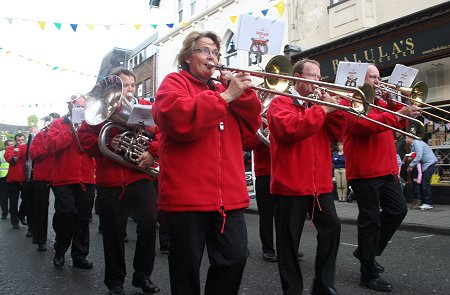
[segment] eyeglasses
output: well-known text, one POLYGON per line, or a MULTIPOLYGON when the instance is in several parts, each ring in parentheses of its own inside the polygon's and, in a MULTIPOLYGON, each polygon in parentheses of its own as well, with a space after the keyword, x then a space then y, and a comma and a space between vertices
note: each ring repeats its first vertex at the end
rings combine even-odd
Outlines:
POLYGON ((321 80, 322 78, 320 75, 312 73, 303 73, 301 72, 300 74, 304 75, 311 78, 316 78, 317 80, 321 80))
POLYGON ((194 49, 193 52, 199 52, 206 56, 210 55, 215 57, 218 58, 220 57, 220 55, 219 51, 215 50, 211 50, 211 49, 207 47, 202 47, 204 48, 194 49))
POLYGON ((381 81, 381 78, 379 76, 375 75, 369 75, 368 77, 371 79, 375 79, 379 81, 381 81))

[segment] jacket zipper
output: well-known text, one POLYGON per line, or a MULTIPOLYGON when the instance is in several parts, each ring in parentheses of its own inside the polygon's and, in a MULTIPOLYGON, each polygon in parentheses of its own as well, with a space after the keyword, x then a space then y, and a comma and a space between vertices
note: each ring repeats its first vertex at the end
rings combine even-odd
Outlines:
POLYGON ((220 122, 218 127, 219 129, 219 181, 220 179, 219 186, 219 201, 220 205, 219 212, 222 218, 222 221, 221 234, 223 234, 226 221, 226 215, 223 200, 223 192, 222 188, 223 180, 223 175, 221 167, 222 167, 222 138, 222 132, 224 129, 224 122, 220 122))

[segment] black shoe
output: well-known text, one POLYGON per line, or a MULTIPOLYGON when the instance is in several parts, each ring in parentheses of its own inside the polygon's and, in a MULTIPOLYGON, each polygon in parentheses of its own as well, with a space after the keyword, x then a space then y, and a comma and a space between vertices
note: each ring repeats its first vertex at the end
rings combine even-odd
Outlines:
POLYGON ((389 292, 393 290, 392 285, 380 277, 377 278, 369 280, 366 280, 362 278, 361 279, 360 283, 361 285, 373 290, 383 292, 389 292))
POLYGON ((32 237, 33 236, 32 231, 28 229, 27 234, 26 232, 26 237, 32 237))
POLYGON ((160 291, 159 287, 154 284, 149 280, 151 279, 142 279, 144 280, 137 281, 133 280, 132 285, 135 287, 141 288, 144 293, 154 294, 160 291))
POLYGON ((326 286, 320 283, 316 280, 314 280, 312 289, 311 294, 314 295, 337 295, 339 294, 334 286, 326 286))
MULTIPOLYGON (((375 264, 376 271, 379 273, 383 273, 385 270, 383 266, 381 265, 375 260, 374 262, 375 264)), ((360 260, 358 249, 358 248, 353 252, 353 256, 359 260, 360 260)))
POLYGON ((303 256, 304 258, 304 256, 303 252, 299 251, 297 254, 297 259, 300 260, 303 256))
POLYGON ((270 253, 264 253, 263 255, 263 259, 268 262, 277 262, 278 260, 276 254, 270 253))
POLYGON ((1 220, 5 220, 7 218, 7 214, 5 215, 6 214, 2 214, 1 219, 1 220))
POLYGON ((80 258, 73 259, 73 267, 77 268, 86 269, 91 269, 93 266, 94 265, 90 262, 84 257, 78 257, 80 258))
POLYGON ((54 260, 53 258, 53 263, 55 267, 62 267, 64 265, 65 261, 64 255, 60 255, 55 253, 54 260))
POLYGON ((126 294, 123 288, 123 286, 119 285, 121 286, 116 286, 109 289, 109 291, 108 295, 124 295, 126 294))
POLYGON ((21 224, 24 225, 28 225, 26 218, 21 218, 23 219, 19 219, 21 224))
POLYGON ((16 224, 12 224, 13 229, 20 229, 20 227, 18 223, 16 224))
POLYGON ((39 251, 44 252, 48 249, 47 248, 46 244, 39 244, 37 250, 39 251))

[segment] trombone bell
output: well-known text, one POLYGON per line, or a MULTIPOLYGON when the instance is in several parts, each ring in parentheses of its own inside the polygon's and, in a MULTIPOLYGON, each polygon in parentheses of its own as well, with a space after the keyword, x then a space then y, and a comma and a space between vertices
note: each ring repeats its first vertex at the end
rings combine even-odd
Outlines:
MULTIPOLYGON (((281 75, 292 76, 293 74, 293 68, 289 60, 285 57, 281 55, 278 55, 269 60, 265 68, 265 72, 275 74, 281 75)), ((290 84, 290 80, 278 78, 270 77, 265 77, 264 79, 266 87, 272 90, 281 92, 285 92, 289 88, 290 84)))

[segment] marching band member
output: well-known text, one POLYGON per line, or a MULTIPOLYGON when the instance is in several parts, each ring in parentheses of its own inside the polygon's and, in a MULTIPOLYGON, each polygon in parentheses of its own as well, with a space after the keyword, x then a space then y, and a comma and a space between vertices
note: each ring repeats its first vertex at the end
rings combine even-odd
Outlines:
POLYGON ((23 133, 19 133, 15 135, 15 145, 7 146, 4 154, 4 158, 9 164, 9 168, 7 178, 7 189, 9 198, 10 208, 10 212, 11 224, 14 229, 19 229, 19 219, 25 218, 23 216, 19 216, 18 207, 18 203, 19 197, 22 191, 23 183, 26 180, 25 167, 27 146, 25 141, 25 137, 23 133))
MULTIPOLYGON (((380 256, 407 213, 406 202, 398 178, 398 169, 394 139, 392 130, 386 127, 366 120, 360 119, 351 114, 346 114, 348 126, 344 138, 344 149, 346 157, 346 176, 357 199, 359 213, 357 221, 358 231, 358 247, 353 254, 361 263, 361 285, 373 290, 387 292, 392 290, 392 285, 380 277, 379 273, 385 269, 375 261, 375 256, 380 256)), ((406 120, 373 107, 368 115, 368 117, 396 128, 403 128, 406 124, 406 120)), ((376 104, 405 115, 416 117, 420 112, 419 108, 414 105, 404 107, 391 100, 387 102, 377 97, 376 104)), ((365 77, 365 82, 375 87, 379 86, 380 74, 375 65, 370 64, 365 77)))
MULTIPOLYGON (((133 265, 134 269, 132 285, 141 288, 143 292, 152 294, 161 291, 150 279, 154 268, 156 233, 156 193, 152 182, 153 178, 146 173, 121 164, 102 154, 98 144, 98 137, 104 123, 92 126, 84 121, 78 131, 81 147, 96 159, 96 181, 98 209, 102 230, 105 267, 104 283, 108 287, 110 295, 120 295, 125 294, 123 287, 126 271, 124 239, 128 217, 132 215, 137 223, 137 238, 133 265)), ((118 69, 110 74, 119 77, 123 82, 122 95, 130 101, 134 100, 135 86, 135 75, 127 69, 118 69)), ((139 167, 146 168, 152 165, 157 154, 157 141, 152 141, 148 150, 138 157, 139 167)), ((123 130, 116 128, 111 128, 108 146, 112 151, 117 147, 119 138, 123 130)), ((133 103, 150 105, 148 101, 139 99, 133 103)))
POLYGON ((82 96, 78 96, 69 102, 69 113, 63 117, 54 120, 49 129, 46 138, 46 147, 53 156, 52 185, 53 192, 55 196, 55 212, 53 218, 53 226, 55 233, 55 253, 53 262, 56 267, 62 267, 65 262, 65 253, 71 245, 71 254, 73 262, 73 267, 88 269, 94 267, 86 258, 89 253, 89 220, 92 211, 94 198, 94 165, 93 158, 80 149, 76 139, 70 116, 73 108, 78 107, 84 107, 86 99, 82 96))
MULTIPOLYGON (((48 214, 49 198, 52 175, 53 163, 53 158, 46 146, 46 139, 49 125, 47 125, 34 137, 29 149, 30 157, 34 161, 33 176, 34 218, 33 239, 33 243, 38 245, 38 251, 46 251, 48 220, 48 214)), ((51 124, 51 121, 60 117, 58 113, 51 113, 47 122, 47 124, 51 124)))
MULTIPOLYGON (((317 237, 317 248, 314 280, 311 294, 337 294, 335 287, 335 264, 340 238, 341 221, 337 216, 332 194, 333 188, 330 145, 330 141, 339 141, 345 126, 345 118, 340 110, 327 106, 315 105, 308 107, 308 103, 299 99, 283 96, 277 96, 270 103, 267 114, 270 132, 270 151, 272 164, 270 189, 275 198, 275 218, 277 255, 283 294, 287 295, 301 294, 303 289, 303 279, 299 263, 297 259, 297 251, 307 213, 312 216, 312 220, 318 232, 317 237)), ((320 80, 320 64, 313 60, 301 60, 294 65, 294 76, 316 80, 320 80)), ((305 97, 314 92, 314 84, 296 81, 294 88, 296 92, 305 97)), ((321 99, 325 101, 338 104, 339 100, 335 97, 331 97, 327 94, 322 94, 321 99)))
POLYGON ((260 124, 260 114, 261 107, 255 93, 249 88, 253 86, 248 74, 240 73, 228 76, 229 84, 223 78, 226 74, 222 73, 222 84, 212 82, 211 77, 215 71, 207 63, 217 64, 219 60, 220 44, 219 37, 213 32, 194 32, 185 37, 178 59, 181 71, 167 75, 162 82, 156 95, 154 113, 155 121, 161 131, 159 150, 161 171, 158 182, 158 210, 166 211, 169 224, 170 242, 169 266, 171 289, 171 294, 201 294, 199 269, 205 245, 207 246, 210 264, 205 286, 204 294, 238 294, 243 273, 249 253, 247 247, 247 234, 244 216, 244 208, 248 207, 249 198, 244 175, 244 164, 242 156, 242 138, 254 135, 260 124))

